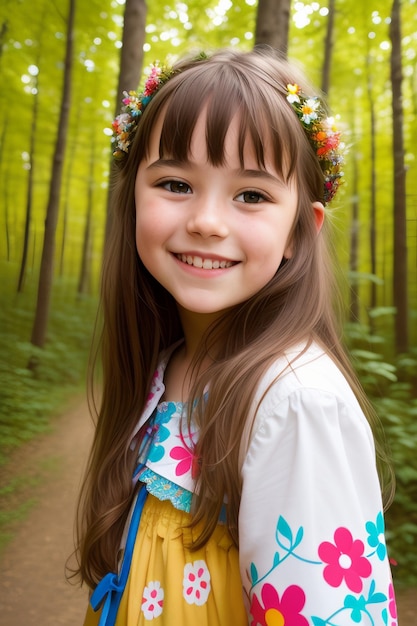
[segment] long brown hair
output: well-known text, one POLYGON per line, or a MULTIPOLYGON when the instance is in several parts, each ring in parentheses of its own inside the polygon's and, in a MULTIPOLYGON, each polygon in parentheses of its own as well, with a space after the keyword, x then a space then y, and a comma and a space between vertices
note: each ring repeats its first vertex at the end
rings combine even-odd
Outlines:
POLYGON ((205 59, 184 60, 177 65, 178 72, 155 95, 142 116, 130 154, 118 175, 114 192, 114 208, 103 268, 101 297, 103 318, 101 348, 103 373, 102 396, 95 436, 79 508, 78 543, 79 575, 92 588, 106 572, 115 570, 120 539, 132 498, 132 472, 136 452, 131 450, 131 435, 143 409, 160 352, 183 336, 175 302, 168 292, 156 282, 142 264, 136 251, 134 189, 138 165, 147 153, 150 136, 158 120, 163 119, 160 141, 160 155, 187 161, 195 125, 202 111, 206 111, 206 136, 208 159, 215 166, 223 163, 225 137, 232 118, 237 114, 240 121, 238 147, 243 166, 245 137, 250 136, 260 168, 264 167, 264 137, 273 146, 275 167, 286 178, 295 177, 298 191, 298 208, 292 235, 294 251, 292 258, 283 263, 272 280, 250 299, 227 313, 211 327, 202 340, 194 365, 193 386, 189 406, 197 407, 192 417, 199 425, 198 455, 201 459, 198 496, 194 497, 192 525, 203 522, 203 530, 193 547, 203 544, 214 530, 226 495, 228 527, 236 543, 240 494, 239 447, 257 386, 266 369, 287 349, 299 342, 319 342, 343 371, 367 414, 371 415, 363 393, 342 347, 335 312, 335 288, 325 229, 317 236, 312 205, 313 201, 323 201, 323 176, 317 159, 295 115, 285 98, 287 84, 297 82, 307 93, 314 93, 297 70, 270 50, 256 49, 249 53, 220 51, 205 59), (202 374, 197 365, 208 352, 213 363, 202 374), (198 402, 208 384, 210 390, 206 402, 198 402))

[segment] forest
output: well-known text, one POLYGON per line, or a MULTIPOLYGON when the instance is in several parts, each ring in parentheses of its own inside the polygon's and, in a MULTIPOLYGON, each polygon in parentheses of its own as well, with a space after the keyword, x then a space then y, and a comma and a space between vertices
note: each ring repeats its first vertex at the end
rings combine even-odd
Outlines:
MULTIPOLYGON (((97 311, 102 251, 105 244, 111 171, 110 146, 111 124, 120 104, 122 90, 137 89, 144 68, 155 61, 173 60, 184 53, 226 47, 249 49, 260 42, 270 44, 287 54, 327 96, 345 145, 344 184, 327 211, 335 229, 334 249, 340 263, 345 315, 344 336, 362 383, 379 416, 391 450, 397 482, 395 499, 387 513, 387 536, 398 585, 417 585, 417 0, 322 0, 317 2, 282 0, 94 0, 1 0, 0 11, 0 280, 2 285, 0 315, 0 463, 4 463, 13 449, 47 429, 55 413, 71 396, 84 390, 97 311)), ((0 495, 13 487, 0 485, 0 495)))

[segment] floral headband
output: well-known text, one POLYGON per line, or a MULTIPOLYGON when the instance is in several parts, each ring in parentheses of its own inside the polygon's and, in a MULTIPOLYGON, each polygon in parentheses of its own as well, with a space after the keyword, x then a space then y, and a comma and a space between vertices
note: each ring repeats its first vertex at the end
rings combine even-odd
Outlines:
MULTIPOLYGON (((319 161, 324 177, 324 201, 329 203, 335 194, 341 182, 343 158, 339 150, 340 134, 335 127, 333 119, 328 117, 321 101, 317 96, 311 97, 305 96, 297 84, 287 84, 287 100, 291 105, 296 114, 319 161)), ((116 161, 121 162, 127 155, 135 134, 140 117, 148 104, 157 91, 174 75, 175 70, 169 67, 153 64, 142 92, 138 93, 134 91, 124 92, 122 111, 115 119, 112 125, 113 135, 111 140, 113 156, 116 161)), ((203 53, 199 58, 207 58, 203 53)))
POLYGON ((328 118, 321 101, 317 96, 311 97, 305 96, 297 84, 287 84, 287 100, 294 110, 314 150, 320 164, 324 177, 324 199, 327 204, 334 196, 342 180, 343 173, 341 169, 343 164, 343 157, 339 150, 340 134, 335 127, 333 118, 328 118))
POLYGON ((156 65, 151 65, 151 69, 145 84, 143 92, 138 93, 134 91, 127 92, 123 92, 124 97, 122 101, 123 106, 121 112, 115 119, 112 124, 113 135, 111 140, 113 157, 117 161, 122 161, 127 155, 135 134, 140 117, 148 104, 157 91, 172 77, 175 72, 172 68, 156 65))

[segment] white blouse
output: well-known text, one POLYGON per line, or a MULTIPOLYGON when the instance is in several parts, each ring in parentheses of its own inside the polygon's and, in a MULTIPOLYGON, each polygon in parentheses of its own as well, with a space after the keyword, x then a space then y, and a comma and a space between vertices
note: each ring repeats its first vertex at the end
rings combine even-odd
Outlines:
MULTIPOLYGON (((373 626, 397 626, 396 607, 385 541, 380 487, 376 469, 373 437, 368 423, 347 381, 332 360, 319 346, 314 345, 294 361, 300 350, 299 346, 276 362, 261 380, 253 407, 254 419, 248 425, 241 444, 242 495, 239 516, 239 555, 242 584, 250 625, 309 626, 341 626, 357 624, 373 626)), ((164 357, 155 373, 146 408, 133 434, 157 411, 149 430, 152 442, 147 451, 146 467, 137 476, 158 499, 169 499, 177 509, 189 510, 194 483, 196 466, 192 451, 198 435, 193 428, 185 434, 180 430, 181 406, 177 403, 160 401, 164 391, 163 374, 171 352, 164 357)))

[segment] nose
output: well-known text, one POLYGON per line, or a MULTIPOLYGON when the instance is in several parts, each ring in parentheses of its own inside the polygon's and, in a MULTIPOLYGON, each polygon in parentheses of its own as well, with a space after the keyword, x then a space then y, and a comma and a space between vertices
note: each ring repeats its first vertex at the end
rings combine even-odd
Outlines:
POLYGON ((229 233, 229 228, 227 222, 227 209, 224 202, 215 194, 197 198, 193 204, 190 214, 188 218, 187 227, 188 232, 193 235, 197 234, 204 238, 214 237, 225 238, 229 233))

